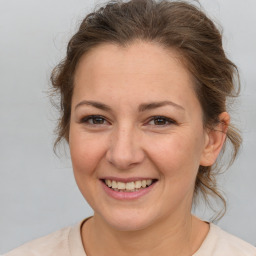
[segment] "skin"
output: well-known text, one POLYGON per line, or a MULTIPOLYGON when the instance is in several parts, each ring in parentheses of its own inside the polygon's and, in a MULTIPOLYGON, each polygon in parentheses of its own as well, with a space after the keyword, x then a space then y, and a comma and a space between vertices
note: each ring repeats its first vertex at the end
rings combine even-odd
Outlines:
POLYGON ((198 249, 208 233, 209 225, 191 215, 191 208, 195 181, 199 165, 211 165, 215 162, 225 139, 225 132, 230 119, 226 112, 220 115, 221 124, 214 131, 205 129, 202 120, 203 112, 193 88, 192 76, 180 61, 179 56, 174 50, 167 50, 156 44, 137 41, 125 48, 111 44, 102 44, 82 57, 76 70, 70 124, 69 143, 75 179, 81 192, 94 211, 95 215, 82 226, 82 238, 86 252, 89 255, 160 255, 190 255, 198 249), (108 176, 122 178, 142 177, 156 179, 157 181, 149 193, 135 200, 118 200, 111 197, 104 191, 101 179, 108 176), (172 103, 150 108, 145 106, 152 102, 157 103, 167 101, 172 103), (106 105, 107 109, 99 108, 99 103, 106 105), (92 115, 97 115, 99 119, 87 118, 92 115), (165 118, 156 119, 157 115, 165 118), (97 101, 98 105, 90 104, 97 101))

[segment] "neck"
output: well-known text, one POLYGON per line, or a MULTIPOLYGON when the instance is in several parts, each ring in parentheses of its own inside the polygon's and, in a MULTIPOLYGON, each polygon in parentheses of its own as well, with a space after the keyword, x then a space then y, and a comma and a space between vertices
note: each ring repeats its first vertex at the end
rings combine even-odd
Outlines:
POLYGON ((176 217, 172 216, 159 221, 153 225, 142 230, 130 231, 121 231, 114 229, 105 222, 99 215, 95 214, 93 218, 89 219, 82 228, 82 235, 85 248, 88 256, 95 255, 114 255, 125 256, 132 255, 149 256, 153 255, 172 256, 176 255, 185 256, 192 255, 200 246, 205 237, 208 232, 209 228, 207 224, 197 219, 189 213, 181 217, 180 215, 176 217))

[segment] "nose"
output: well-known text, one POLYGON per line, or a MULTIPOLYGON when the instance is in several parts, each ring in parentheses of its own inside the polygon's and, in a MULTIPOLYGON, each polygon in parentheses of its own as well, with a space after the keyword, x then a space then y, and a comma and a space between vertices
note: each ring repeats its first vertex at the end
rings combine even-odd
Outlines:
POLYGON ((141 146, 141 136, 133 128, 123 127, 125 128, 116 129, 111 135, 110 142, 106 156, 108 162, 115 166, 118 170, 124 170, 129 169, 139 164, 143 161, 144 157, 144 152, 141 146))

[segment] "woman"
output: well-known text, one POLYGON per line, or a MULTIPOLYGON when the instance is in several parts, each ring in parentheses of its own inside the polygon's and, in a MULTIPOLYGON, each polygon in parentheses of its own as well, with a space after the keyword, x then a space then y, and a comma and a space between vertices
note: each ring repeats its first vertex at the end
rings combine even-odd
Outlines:
POLYGON ((94 210, 94 215, 74 227, 66 228, 48 236, 31 242, 7 254, 8 256, 17 255, 76 255, 80 256, 109 255, 193 255, 197 256, 208 255, 218 256, 225 255, 256 255, 256 249, 247 243, 223 231, 215 225, 205 222, 190 214, 193 201, 201 192, 206 200, 208 195, 215 195, 225 202, 216 187, 216 160, 228 140, 233 147, 233 156, 230 161, 235 159, 241 140, 240 135, 231 124, 229 115, 226 111, 227 99, 237 95, 234 80, 237 70, 235 65, 226 57, 222 47, 222 38, 215 26, 199 9, 185 2, 176 2, 145 0, 132 0, 128 2, 113 1, 87 16, 69 43, 65 60, 56 67, 52 74, 52 82, 55 92, 61 96, 61 116, 58 127, 59 134, 56 144, 64 138, 69 144, 74 173, 79 189, 84 197, 94 210))

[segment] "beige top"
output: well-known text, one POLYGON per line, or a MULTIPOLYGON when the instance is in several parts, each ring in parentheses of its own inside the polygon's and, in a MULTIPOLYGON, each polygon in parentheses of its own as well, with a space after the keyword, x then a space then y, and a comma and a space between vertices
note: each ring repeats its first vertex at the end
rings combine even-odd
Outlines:
MULTIPOLYGON (((86 256, 86 254, 83 247, 80 229, 85 220, 75 226, 64 228, 58 231, 46 236, 27 243, 20 247, 4 255, 5 256, 76 256, 86 256)), ((256 256, 256 248, 244 241, 222 230, 218 227, 211 223, 209 232, 201 246, 198 251, 191 256, 256 256)))

